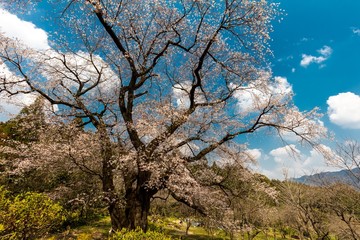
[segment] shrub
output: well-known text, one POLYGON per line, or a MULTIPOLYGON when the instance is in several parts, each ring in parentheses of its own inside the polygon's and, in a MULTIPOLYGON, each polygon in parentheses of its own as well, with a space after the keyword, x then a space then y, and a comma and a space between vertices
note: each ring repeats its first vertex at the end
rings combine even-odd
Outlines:
POLYGON ((44 194, 35 193, 29 192, 12 197, 4 188, 0 187, 0 227, 0 239, 33 239, 37 237, 43 236, 50 231, 60 226, 63 220, 63 216, 62 207, 55 203, 44 194))
POLYGON ((138 229, 130 231, 124 229, 114 234, 111 239, 114 240, 171 240, 172 238, 168 236, 163 233, 149 230, 146 232, 144 232, 140 229, 138 229))

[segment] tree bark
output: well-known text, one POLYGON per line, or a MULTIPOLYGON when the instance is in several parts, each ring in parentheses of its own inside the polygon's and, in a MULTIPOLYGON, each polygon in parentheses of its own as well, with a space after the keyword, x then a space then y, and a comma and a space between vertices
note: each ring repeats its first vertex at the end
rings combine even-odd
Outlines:
POLYGON ((98 131, 100 135, 100 140, 102 144, 101 148, 102 164, 102 189, 104 194, 104 198, 108 205, 108 210, 111 220, 112 231, 117 231, 123 229, 123 220, 124 216, 119 200, 119 196, 117 195, 114 183, 114 178, 113 173, 114 167, 112 163, 113 153, 113 147, 110 139, 107 133, 107 131, 103 124, 98 127, 98 131))
POLYGON ((124 220, 122 223, 122 227, 129 229, 133 229, 140 228, 144 231, 146 231, 148 227, 148 217, 150 209, 150 202, 152 197, 156 194, 158 190, 154 188, 150 188, 147 184, 152 173, 144 171, 137 174, 136 180, 125 183, 126 189, 125 197, 126 205, 124 211, 124 220))
POLYGON ((150 202, 152 194, 143 188, 132 190, 127 192, 126 196, 125 219, 123 227, 130 229, 135 229, 139 227, 144 231, 146 231, 148 227, 148 217, 150 209, 150 202))
POLYGON ((148 225, 148 217, 150 209, 150 201, 153 194, 149 192, 144 189, 139 191, 133 190, 128 190, 126 196, 126 203, 125 207, 120 207, 119 201, 110 202, 108 208, 111 219, 112 230, 117 231, 125 228, 129 230, 133 230, 137 228, 141 228, 144 232, 147 231, 148 225))
POLYGON ((122 210, 118 201, 113 201, 115 202, 109 203, 108 209, 111 221, 111 227, 112 231, 117 231, 122 229, 123 227, 122 219, 124 219, 123 208, 122 210))
POLYGON ((152 197, 157 191, 157 189, 152 189, 147 186, 147 182, 150 180, 151 173, 147 171, 138 172, 135 176, 129 176, 131 177, 124 176, 125 186, 125 206, 121 206, 119 197, 116 192, 113 173, 114 167, 112 163, 113 151, 111 141, 107 134, 106 129, 99 125, 98 129, 100 136, 100 140, 102 144, 102 184, 105 199, 108 204, 108 210, 110 215, 112 228, 113 231, 117 231, 123 228, 132 230, 140 227, 144 231, 146 231, 148 226, 148 217, 150 209, 150 201, 152 197))
POLYGON ((119 198, 117 194, 116 193, 113 176, 113 168, 111 164, 110 163, 110 159, 103 159, 102 181, 104 196, 106 201, 108 205, 108 209, 111 220, 112 231, 116 231, 121 230, 122 226, 122 219, 124 216, 122 212, 121 206, 119 202, 119 198))

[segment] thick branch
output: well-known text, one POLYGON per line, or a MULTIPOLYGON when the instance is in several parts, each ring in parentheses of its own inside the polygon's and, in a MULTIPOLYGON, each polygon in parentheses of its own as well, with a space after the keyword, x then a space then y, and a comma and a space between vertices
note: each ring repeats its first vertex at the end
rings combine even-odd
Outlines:
POLYGON ((137 74, 137 70, 134 61, 127 50, 126 50, 118 37, 112 28, 106 21, 101 10, 102 9, 97 8, 95 11, 95 13, 100 22, 115 44, 116 46, 121 52, 128 62, 130 66, 132 72, 137 74))
POLYGON ((207 215, 206 209, 202 206, 199 205, 201 204, 191 203, 186 199, 187 198, 181 197, 172 192, 170 192, 171 196, 176 200, 179 202, 180 202, 195 210, 201 214, 205 216, 207 215))

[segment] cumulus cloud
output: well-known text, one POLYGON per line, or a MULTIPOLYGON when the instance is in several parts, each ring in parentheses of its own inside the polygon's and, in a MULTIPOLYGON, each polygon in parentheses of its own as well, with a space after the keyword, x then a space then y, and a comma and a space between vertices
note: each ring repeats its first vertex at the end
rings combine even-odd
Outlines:
POLYGON ((288 142, 296 142, 301 140, 301 137, 297 135, 294 132, 286 131, 283 130, 281 131, 280 132, 282 139, 288 142))
POLYGON ((326 58, 322 56, 316 57, 311 55, 303 54, 302 55, 302 59, 300 63, 300 64, 302 67, 306 67, 310 65, 311 63, 315 63, 319 64, 325 61, 326 59, 326 58))
POLYGON ((296 146, 292 144, 283 147, 272 150, 269 154, 273 157, 276 163, 284 163, 291 158, 292 158, 295 156, 300 154, 300 152, 296 147, 296 146))
MULTIPOLYGON (((83 52, 71 53, 60 53, 55 51, 49 46, 48 35, 44 30, 37 27, 32 23, 27 21, 22 20, 15 15, 5 10, 0 8, 0 35, 9 40, 9 44, 13 41, 16 46, 19 42, 24 46, 36 51, 29 51, 27 56, 31 62, 40 66, 30 72, 40 81, 36 83, 38 87, 44 89, 54 87, 55 91, 64 92, 61 86, 66 86, 67 88, 75 91, 78 87, 75 81, 69 81, 73 77, 67 67, 71 68, 72 72, 77 72, 79 78, 82 83, 84 88, 97 84, 97 87, 93 89, 86 94, 88 98, 95 98, 100 94, 104 96, 103 99, 112 98, 115 91, 119 87, 115 84, 119 82, 115 74, 112 70, 103 60, 100 56, 96 55, 91 56, 87 53, 83 52), (65 57, 67 61, 67 66, 65 67, 61 60, 65 57), (101 80, 99 77, 97 70, 101 69, 101 80), (59 70, 54 73, 53 68, 59 70), (46 84, 43 83, 46 78, 46 84), (97 69, 93 66, 96 65, 97 69)), ((33 94, 18 94, 11 96, 3 92, 0 95, 1 106, 2 106, 0 118, 5 120, 19 112, 21 108, 32 103, 37 96, 33 94)), ((0 76, 12 82, 18 82, 19 78, 10 70, 6 64, 0 62, 0 76)), ((12 90, 14 92, 23 86, 17 84, 12 90)))
POLYGON ((6 36, 6 37, 18 40, 28 47, 38 50, 45 50, 50 48, 48 41, 48 37, 47 33, 43 30, 36 27, 33 23, 26 21, 22 20, 15 15, 5 10, 0 8, 0 33, 6 36))
POLYGON ((293 145, 288 145, 283 147, 282 147, 271 150, 268 154, 268 159, 265 161, 272 161, 275 163, 270 166, 266 168, 262 168, 260 171, 264 174, 271 178, 278 179, 283 179, 286 177, 290 178, 313 174, 318 172, 329 171, 333 171, 337 170, 337 168, 329 166, 327 161, 324 156, 335 156, 335 153, 332 152, 331 148, 325 145, 319 145, 314 149, 309 150, 311 151, 306 151, 303 149, 300 150, 297 146, 293 145))
MULTIPOLYGON (((0 34, 7 38, 14 39, 12 40, 18 41, 27 47, 37 50, 45 50, 50 49, 48 41, 48 37, 47 33, 43 30, 37 27, 32 23, 27 21, 23 21, 15 15, 1 8, 0 9, 0 34)), ((11 96, 3 91, 0 95, 1 108, 0 111, 0 120, 5 121, 17 114, 23 107, 30 104, 34 102, 36 95, 34 94, 19 94, 11 96)), ((12 79, 16 82, 17 76, 13 74, 5 64, 0 62, 0 76, 8 79, 12 79)), ((21 86, 18 85, 13 87, 20 90, 21 86)))
POLYGON ((325 65, 323 64, 331 55, 333 51, 331 47, 325 45, 320 49, 316 51, 321 55, 319 56, 315 56, 306 54, 302 54, 302 59, 300 63, 301 66, 306 68, 307 67, 311 64, 313 63, 318 64, 320 64, 320 67, 324 67, 325 65))
POLYGON ((351 92, 344 93, 340 93, 334 96, 330 96, 327 101, 328 107, 328 111, 327 111, 329 118, 331 122, 344 128, 355 129, 360 129, 360 96, 355 94, 351 92))
POLYGON ((64 97, 72 98, 64 93, 66 89, 71 89, 74 93, 80 88, 87 89, 91 89, 86 96, 92 99, 96 99, 99 95, 103 99, 111 100, 114 99, 114 95, 119 87, 119 82, 116 74, 104 60, 98 55, 91 55, 85 52, 79 51, 75 53, 60 53, 50 50, 45 54, 40 54, 40 56, 34 56, 41 66, 37 71, 47 79, 47 88, 56 89, 60 92, 63 92, 64 97), (75 72, 79 82, 71 80, 75 72), (63 62, 62 59, 66 59, 66 67, 63 62), (52 70, 54 69, 58 70, 55 72, 52 70))
POLYGON ((189 98, 189 92, 191 88, 191 83, 190 81, 186 81, 182 83, 175 84, 173 88, 173 96, 174 96, 176 101, 176 105, 180 108, 185 108, 189 107, 190 103, 189 98))
MULTIPOLYGON (((273 101, 281 101, 289 96, 293 93, 292 86, 288 83, 287 78, 278 76, 274 78, 273 82, 269 84, 263 84, 268 82, 262 78, 270 78, 269 73, 263 73, 259 80, 252 82, 248 86, 239 88, 234 94, 234 97, 237 99, 238 103, 237 105, 240 112, 245 113, 255 112, 263 108, 268 104, 270 99, 273 101)), ((230 88, 235 88, 235 86, 230 83, 230 88)))
MULTIPOLYGON (((21 93, 16 95, 9 95, 9 94, 5 92, 1 92, 0 95, 0 121, 5 121, 17 114, 22 108, 31 104, 35 101, 37 95, 33 94, 25 94, 21 93)), ((13 80, 15 83, 18 79, 18 77, 11 72, 5 64, 0 62, 0 78, 5 78, 13 80)), ((15 91, 18 90, 26 90, 26 88, 21 86, 22 85, 17 85, 9 88, 9 90, 15 91)))
POLYGON ((302 113, 298 112, 294 112, 293 114, 289 114, 284 123, 290 125, 294 122, 298 122, 299 120, 303 123, 298 127, 293 128, 293 131, 289 131, 284 129, 280 130, 280 134, 282 139, 288 142, 298 142, 302 140, 302 138, 298 135, 308 136, 312 135, 313 140, 314 139, 319 139, 323 138, 325 133, 327 132, 327 128, 325 127, 324 122, 319 119, 316 118, 312 119, 306 119, 302 113), (316 129, 319 131, 314 131, 314 129, 316 129))
POLYGON ((262 153, 260 149, 246 149, 248 150, 244 150, 246 151, 244 152, 247 157, 248 157, 250 161, 254 162, 258 162, 260 159, 262 155, 262 153))
POLYGON ((248 156, 250 156, 256 160, 259 160, 262 154, 261 155, 261 150, 259 149, 250 149, 246 150, 246 153, 250 155, 248 156))
POLYGON ((327 162, 325 158, 327 155, 327 157, 331 156, 335 156, 335 154, 330 147, 322 144, 318 145, 316 149, 314 149, 310 150, 310 154, 307 156, 305 156, 305 158, 303 162, 304 169, 309 173, 310 172, 314 172, 323 171, 329 168, 327 165, 327 162))

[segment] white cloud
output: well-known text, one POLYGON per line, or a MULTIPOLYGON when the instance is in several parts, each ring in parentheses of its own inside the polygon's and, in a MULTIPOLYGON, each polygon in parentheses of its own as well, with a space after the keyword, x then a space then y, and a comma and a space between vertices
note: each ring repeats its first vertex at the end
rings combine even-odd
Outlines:
POLYGON ((286 131, 282 130, 284 131, 280 131, 281 136, 285 141, 292 142, 296 142, 301 140, 301 137, 295 134, 294 132, 286 131))
POLYGON ((360 36, 360 29, 358 28, 352 28, 352 32, 357 35, 360 36))
POLYGON ((262 154, 260 149, 248 149, 245 151, 245 155, 246 153, 249 157, 250 158, 256 161, 257 161, 261 158, 262 154))
MULTIPOLYGON (((0 93, 0 101, 1 101, 3 105, 4 103, 18 105, 19 107, 23 107, 29 105, 33 103, 36 97, 34 94, 28 94, 18 93, 20 94, 10 96, 9 94, 4 91, 0 93)), ((9 79, 9 81, 15 82, 19 81, 19 78, 11 72, 5 64, 0 62, 0 77, 3 78, 9 79)), ((8 90, 13 92, 18 91, 26 91, 29 89, 23 84, 17 84, 13 86, 8 86, 8 90)))
MULTIPOLYGON (((39 80, 39 82, 33 82, 39 87, 46 91, 51 88, 63 93, 64 88, 60 83, 64 84, 69 89, 76 91, 78 88, 75 81, 69 81, 73 77, 70 72, 61 61, 64 56, 67 61, 67 66, 77 73, 85 88, 89 87, 97 82, 99 74, 96 70, 101 70, 101 78, 97 86, 87 93, 85 97, 95 99, 100 95, 105 96, 102 98, 109 101, 113 99, 113 95, 118 89, 119 80, 116 75, 100 56, 96 55, 91 56, 87 53, 83 52, 71 53, 59 53, 53 50, 49 45, 47 33, 30 22, 22 20, 15 15, 5 10, 0 7, 0 35, 17 45, 18 41, 27 47, 37 51, 29 51, 28 59, 39 66, 28 73, 35 76, 30 76, 34 81, 39 80), (54 66, 59 72, 53 71, 54 66), (48 81, 44 85, 45 78, 48 81), (93 66, 96 65, 97 69, 93 66)), ((32 103, 36 97, 34 94, 18 94, 10 97, 7 93, 0 93, 0 102, 3 109, 2 115, 8 115, 4 117, 0 116, 1 119, 9 119, 9 114, 13 115, 18 113, 21 108, 32 103)), ((0 62, 0 77, 5 77, 16 83, 19 79, 6 65, 0 62)), ((13 86, 13 90, 18 90, 23 86, 19 85, 13 86)), ((58 107, 54 106, 55 111, 58 107)))
POLYGON ((322 56, 316 57, 311 55, 303 54, 302 55, 302 59, 300 63, 300 64, 302 67, 306 67, 310 65, 311 63, 315 63, 319 64, 325 61, 326 59, 326 58, 322 56))
POLYGON ((12 14, 5 10, 0 8, 0 33, 6 36, 6 37, 18 40, 28 47, 39 50, 44 50, 50 48, 48 41, 48 37, 47 33, 43 30, 36 27, 33 23, 21 20, 16 15, 12 14))
MULTIPOLYGON (((188 108, 190 104, 189 95, 192 85, 193 84, 189 81, 183 81, 185 82, 175 84, 173 87, 173 95, 175 98, 176 102, 176 106, 180 108, 188 108)), ((205 102, 205 99, 203 95, 199 89, 197 89, 195 93, 195 102, 199 103, 201 102, 205 102)))
POLYGON ((304 38, 300 39, 301 42, 305 42, 309 41, 309 38, 303 37, 304 38))
MULTIPOLYGON (((80 87, 80 83, 76 81, 71 81, 74 72, 76 72, 78 78, 81 82, 83 90, 90 88, 82 97, 85 99, 99 99, 100 95, 102 100, 108 103, 112 103, 120 84, 119 80, 108 64, 106 64, 100 56, 96 55, 91 56, 87 53, 80 51, 76 53, 59 53, 50 49, 40 53, 36 52, 28 55, 29 59, 38 67, 29 73, 29 77, 34 85, 46 92, 50 91, 54 93, 53 98, 62 101, 68 101, 73 98, 72 94, 67 90, 71 90, 74 94, 80 87), (65 67, 61 59, 66 58, 66 65, 65 67), (99 73, 97 71, 101 71, 101 76, 99 79, 99 73), (55 73, 53 70, 54 68, 58 70, 55 73), (95 83, 96 87, 92 87, 95 83), (43 83, 46 79, 46 84, 43 83), (60 92, 62 94, 55 94, 60 92)), ((32 103, 36 98, 36 94, 16 94, 11 96, 3 91, 0 95, 0 102, 4 109, 2 115, 8 115, 2 119, 8 119, 19 112, 23 107, 32 103)), ((0 77, 6 78, 8 82, 12 82, 17 83, 12 86, 7 86, 9 91, 14 92, 21 90, 29 90, 26 84, 18 83, 21 80, 4 64, 0 64, 0 77)), ((86 106, 90 109, 94 108, 97 109, 98 105, 94 104, 86 106)), ((55 111, 59 110, 58 106, 53 106, 55 111)))
MULTIPOLYGON (((20 42, 27 47, 37 50, 45 50, 50 49, 48 41, 48 37, 47 33, 43 30, 36 27, 33 23, 22 20, 15 15, 1 8, 0 9, 0 35, 20 42)), ((5 121, 17 114, 23 107, 32 103, 35 99, 37 95, 31 94, 18 94, 10 97, 7 93, 3 92, 0 95, 0 100, 1 106, 0 117, 1 121, 5 121)), ((9 79, 17 80, 17 76, 12 73, 6 65, 0 62, 0 76, 5 77, 9 79)), ((14 88, 19 89, 22 87, 20 86, 14 86, 14 88)))
POLYGON ((302 124, 300 124, 301 126, 293 128, 293 129, 294 130, 290 131, 284 129, 280 130, 280 134, 283 140, 290 142, 298 142, 302 140, 302 138, 298 135, 309 136, 312 132, 313 134, 313 139, 319 139, 325 136, 320 132, 327 132, 327 129, 325 127, 323 122, 319 119, 307 119, 300 113, 298 113, 294 112, 293 114, 289 114, 284 123, 286 124, 290 124, 290 126, 292 122, 298 122, 300 118, 301 120, 302 118, 302 124), (323 129, 320 131, 315 131, 314 133, 314 128, 319 129, 317 130, 323 129))
POLYGON ((319 152, 314 149, 313 148, 310 152, 310 155, 306 157, 303 163, 304 168, 305 167, 307 167, 311 166, 312 168, 311 172, 312 171, 318 171, 318 167, 319 168, 323 167, 325 161, 323 155, 319 152))
POLYGON ((333 51, 331 47, 325 45, 324 47, 318 50, 318 54, 319 52, 322 56, 326 57, 329 57, 332 53, 333 51))
MULTIPOLYGON (((0 119, 1 121, 5 121, 17 114, 22 108, 31 104, 35 101, 37 95, 33 94, 19 94, 10 96, 9 94, 4 91, 0 93, 0 103, 1 107, 0 112, 0 119)), ((5 64, 1 63, 0 64, 0 77, 5 77, 8 79, 12 79, 15 83, 18 79, 17 76, 12 73, 5 64)), ((27 90, 25 89, 20 87, 22 86, 16 85, 9 89, 10 90, 27 90)))
POLYGON ((334 96, 330 96, 327 101, 328 107, 328 111, 327 111, 329 118, 331 122, 344 128, 355 129, 360 129, 360 96, 355 94, 351 92, 344 93, 340 93, 334 96))
MULTIPOLYGON (((234 93, 234 97, 237 99, 238 103, 237 105, 240 112, 245 113, 255 112, 264 108, 268 104, 270 99, 273 101, 277 101, 279 102, 286 98, 292 94, 292 86, 288 82, 286 78, 278 76, 274 78, 274 81, 269 84, 265 79, 270 77, 269 73, 264 72, 259 79, 251 83, 245 87, 241 87, 234 93)), ((230 88, 235 88, 235 86, 230 83, 230 88)))
POLYGON ((322 145, 318 145, 316 149, 314 149, 310 150, 309 155, 303 157, 303 161, 301 167, 303 172, 308 175, 315 173, 329 171, 334 171, 339 170, 335 167, 330 166, 328 161, 332 159, 337 157, 337 155, 333 152, 331 148, 325 145, 321 144, 322 145), (325 158, 329 158, 328 160, 325 158))
POLYGON ((306 68, 307 67, 311 64, 313 63, 318 64, 322 67, 326 66, 323 64, 331 55, 333 51, 331 47, 325 45, 320 49, 316 51, 321 55, 319 56, 315 56, 306 54, 302 54, 302 59, 300 63, 301 66, 306 68))
POLYGON ((268 167, 260 169, 260 173, 261 172, 270 178, 279 179, 299 177, 304 175, 308 175, 320 172, 329 171, 334 171, 339 170, 335 167, 329 166, 327 160, 325 159, 323 154, 330 156, 335 156, 330 147, 323 145, 318 145, 316 149, 312 149, 308 152, 305 152, 304 149, 300 150, 294 145, 287 145, 287 146, 275 149, 269 152, 268 157, 270 158, 265 161, 274 161, 274 164, 270 165, 268 163, 268 167))
POLYGON ((288 160, 300 154, 300 152, 296 147, 296 146, 292 144, 284 147, 278 148, 271 151, 270 152, 269 154, 273 157, 276 163, 284 163, 288 160))
POLYGON ((183 145, 180 149, 181 153, 185 156, 191 157, 194 156, 194 152, 196 152, 200 149, 199 146, 194 143, 190 143, 186 145, 183 145))
POLYGON ((184 81, 183 83, 175 84, 173 88, 173 96, 174 96, 176 101, 176 105, 180 108, 185 108, 189 107, 190 102, 189 101, 189 92, 191 88, 191 82, 189 81, 184 81))
POLYGON ((287 78, 278 76, 277 76, 273 79, 275 79, 275 84, 271 86, 270 87, 271 92, 275 95, 280 95, 284 94, 286 95, 292 93, 292 86, 288 83, 287 78))

